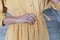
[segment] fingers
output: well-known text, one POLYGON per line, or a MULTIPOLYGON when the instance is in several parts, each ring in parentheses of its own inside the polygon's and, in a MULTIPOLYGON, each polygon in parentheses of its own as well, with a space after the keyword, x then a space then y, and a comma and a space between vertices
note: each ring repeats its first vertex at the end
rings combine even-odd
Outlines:
POLYGON ((31 24, 33 24, 35 21, 35 16, 32 14, 26 14, 25 17, 26 21, 31 24))

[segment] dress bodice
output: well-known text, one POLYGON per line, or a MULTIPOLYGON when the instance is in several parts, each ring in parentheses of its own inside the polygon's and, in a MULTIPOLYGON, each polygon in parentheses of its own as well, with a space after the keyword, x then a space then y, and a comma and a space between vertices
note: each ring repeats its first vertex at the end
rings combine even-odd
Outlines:
POLYGON ((5 2, 7 3, 6 6, 8 8, 8 12, 9 12, 14 16, 21 16, 27 13, 32 13, 37 16, 39 16, 42 12, 45 6, 45 4, 44 6, 45 2, 40 0, 10 0, 5 2), (13 1, 14 1, 14 2, 13 3, 13 1), (10 4, 10 2, 11 2, 11 3, 10 4), (42 3, 43 3, 43 4, 42 5, 42 3))

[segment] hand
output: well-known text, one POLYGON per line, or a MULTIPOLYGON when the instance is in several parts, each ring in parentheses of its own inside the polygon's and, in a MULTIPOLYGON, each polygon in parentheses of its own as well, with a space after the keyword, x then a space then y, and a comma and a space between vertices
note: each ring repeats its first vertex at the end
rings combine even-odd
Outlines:
POLYGON ((49 0, 54 4, 60 3, 59 2, 60 0, 49 0))
POLYGON ((35 16, 32 14, 26 14, 21 17, 18 17, 17 21, 21 23, 26 23, 33 24, 35 21, 35 16))

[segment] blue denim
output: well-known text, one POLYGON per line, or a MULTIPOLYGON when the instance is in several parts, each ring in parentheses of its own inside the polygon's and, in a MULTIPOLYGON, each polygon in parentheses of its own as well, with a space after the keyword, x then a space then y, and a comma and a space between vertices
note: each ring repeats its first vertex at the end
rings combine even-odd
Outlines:
POLYGON ((48 30, 50 38, 50 40, 60 40, 60 11, 58 11, 52 8, 50 8, 43 11, 43 13, 47 15, 49 18, 50 16, 51 21, 46 20, 46 18, 44 16, 45 20, 48 30))

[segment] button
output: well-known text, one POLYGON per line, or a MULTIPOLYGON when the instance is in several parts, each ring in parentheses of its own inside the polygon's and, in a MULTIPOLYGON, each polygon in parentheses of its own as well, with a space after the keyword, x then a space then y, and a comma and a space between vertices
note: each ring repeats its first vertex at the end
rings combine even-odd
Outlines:
POLYGON ((30 7, 33 7, 32 2, 29 2, 30 7))

